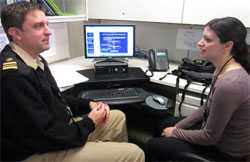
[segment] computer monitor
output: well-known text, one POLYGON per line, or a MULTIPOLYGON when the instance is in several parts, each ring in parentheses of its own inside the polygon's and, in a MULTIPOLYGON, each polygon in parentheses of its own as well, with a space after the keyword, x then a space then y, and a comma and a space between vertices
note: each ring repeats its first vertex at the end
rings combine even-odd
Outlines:
POLYGON ((84 29, 85 49, 85 57, 88 58, 102 58, 107 59, 118 58, 131 57, 134 55, 135 47, 135 26, 133 25, 84 25, 84 29))

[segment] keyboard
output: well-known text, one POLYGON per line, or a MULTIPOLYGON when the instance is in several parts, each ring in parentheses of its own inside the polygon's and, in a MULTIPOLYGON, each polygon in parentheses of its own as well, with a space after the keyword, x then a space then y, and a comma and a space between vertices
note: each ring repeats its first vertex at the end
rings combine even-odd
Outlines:
POLYGON ((148 94, 144 89, 140 88, 113 88, 111 89, 105 89, 91 90, 85 91, 80 94, 80 97, 86 99, 91 99, 97 101, 102 101, 106 103, 111 105, 122 104, 136 103, 140 102, 144 102, 146 97, 148 96, 148 94))

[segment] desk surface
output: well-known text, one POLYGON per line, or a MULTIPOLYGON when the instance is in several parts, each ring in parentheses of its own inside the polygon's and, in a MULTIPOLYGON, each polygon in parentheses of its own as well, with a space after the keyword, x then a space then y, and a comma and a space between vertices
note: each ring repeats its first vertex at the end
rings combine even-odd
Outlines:
POLYGON ((83 75, 87 77, 89 79, 88 82, 96 83, 105 82, 112 82, 116 81, 123 82, 132 81, 136 82, 143 81, 149 81, 149 79, 141 69, 137 67, 129 67, 127 73, 115 74, 100 74, 96 75, 94 71, 94 69, 89 69, 79 70, 78 72, 83 75))
MULTIPOLYGON (((75 58, 50 64, 49 66, 52 72, 52 73, 55 77, 58 76, 59 70, 60 68, 60 72, 63 76, 63 71, 72 71, 72 73, 76 73, 76 71, 85 69, 89 69, 94 68, 94 64, 93 59, 86 59, 83 57, 77 57, 75 58)), ((160 80, 161 77, 175 69, 177 69, 178 65, 170 63, 170 67, 168 71, 166 72, 156 72, 152 73, 154 74, 150 79, 150 81, 159 84, 175 87, 176 83, 176 76, 170 74, 166 76, 163 80, 160 80)), ((143 59, 142 59, 132 58, 134 59, 129 59, 128 62, 129 67, 139 67, 145 72, 148 66, 148 61, 143 59)), ((201 93, 204 88, 203 84, 197 83, 192 83, 188 88, 188 90, 197 93, 201 93)), ((184 88, 185 84, 186 86, 187 81, 183 79, 180 79, 180 88, 184 88)), ((74 78, 70 77, 64 76, 65 82, 68 81, 72 80, 74 78)), ((209 88, 208 87, 205 93, 206 94, 208 94, 209 90, 209 88)), ((72 86, 77 83, 72 82, 72 86)))

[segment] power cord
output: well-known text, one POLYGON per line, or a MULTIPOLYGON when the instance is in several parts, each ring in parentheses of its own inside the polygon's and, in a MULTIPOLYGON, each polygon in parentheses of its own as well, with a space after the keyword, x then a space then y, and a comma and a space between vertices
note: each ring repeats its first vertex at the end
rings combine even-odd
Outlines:
POLYGON ((153 73, 151 70, 147 69, 145 72, 145 75, 149 77, 153 77, 154 74, 153 73), (146 73, 150 72, 150 74, 149 75, 146 73))

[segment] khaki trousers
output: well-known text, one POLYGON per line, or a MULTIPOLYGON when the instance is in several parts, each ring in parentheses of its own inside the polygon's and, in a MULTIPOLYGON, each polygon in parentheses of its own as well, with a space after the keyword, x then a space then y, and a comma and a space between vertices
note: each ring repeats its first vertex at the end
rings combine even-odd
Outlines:
POLYGON ((42 154, 36 154, 32 156, 25 160, 25 162, 141 162, 145 161, 145 156, 143 151, 137 146, 135 144, 127 143, 127 138, 126 119, 124 113, 118 110, 111 110, 110 118, 107 123, 96 126, 96 128, 89 136, 88 140, 84 146, 72 149, 62 150, 64 151, 53 152, 42 154))

